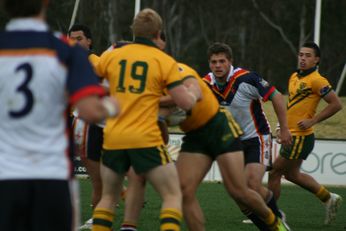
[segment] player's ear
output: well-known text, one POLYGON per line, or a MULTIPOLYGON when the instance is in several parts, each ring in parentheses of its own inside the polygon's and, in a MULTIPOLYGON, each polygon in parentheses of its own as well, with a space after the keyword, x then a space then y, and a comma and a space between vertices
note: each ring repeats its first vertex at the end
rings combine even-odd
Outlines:
POLYGON ((314 63, 316 64, 314 65, 319 65, 320 59, 321 58, 316 56, 315 59, 314 63))

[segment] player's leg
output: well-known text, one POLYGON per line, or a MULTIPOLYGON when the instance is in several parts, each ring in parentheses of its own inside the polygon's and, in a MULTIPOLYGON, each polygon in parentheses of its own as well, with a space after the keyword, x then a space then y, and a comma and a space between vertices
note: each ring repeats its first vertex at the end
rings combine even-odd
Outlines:
POLYGON ((24 230, 47 231, 45 230, 58 231, 64 230, 69 231, 73 231, 77 227, 73 227, 77 221, 75 212, 80 211, 72 204, 73 198, 71 197, 77 193, 72 190, 76 190, 76 182, 65 180, 36 180, 33 185, 32 196, 30 204, 32 212, 31 215, 33 228, 27 228, 24 230))
POLYGON ((269 195, 268 189, 263 186, 262 181, 267 167, 271 167, 271 135, 261 135, 263 136, 253 138, 246 140, 242 140, 244 154, 245 166, 245 174, 247 181, 248 186, 252 189, 260 194, 265 201, 268 197, 268 193, 269 195))
POLYGON ((32 185, 31 181, 27 180, 8 180, 4 181, 0 181, 0 230, 32 230, 30 217, 31 211, 32 213, 30 203, 31 199, 30 195, 31 195, 30 189, 32 185))
POLYGON ((102 162, 100 168, 101 177, 102 181, 102 195, 100 200, 93 212, 93 222, 92 231, 111 231, 114 217, 115 205, 120 199, 122 189, 122 185, 125 173, 126 173, 130 166, 130 161, 127 156, 126 151, 122 150, 104 151, 102 162))
MULTIPOLYGON (((81 160, 87 171, 91 181, 92 186, 92 190, 91 205, 93 210, 101 198, 102 190, 102 183, 100 173, 100 160, 102 148, 103 140, 103 128, 100 127, 94 124, 90 124, 86 130, 88 138, 84 139, 85 145, 84 143, 85 148, 83 152, 80 152, 81 156, 81 160)), ((79 229, 91 229, 92 225, 92 218, 89 218, 79 229)))
POLYGON ((136 230, 137 226, 137 223, 139 219, 140 213, 144 203, 145 187, 146 183, 146 179, 142 176, 135 173, 132 167, 131 167, 127 174, 128 181, 127 194, 125 200, 125 204, 124 219, 122 224, 121 231, 132 231, 136 230))
MULTIPOLYGON (((223 180, 225 186, 228 192, 231 196, 237 203, 243 211, 247 208, 255 213, 259 217, 261 218, 268 227, 268 230, 276 230, 277 227, 282 226, 281 220, 276 217, 269 207, 267 207, 260 195, 247 187, 246 179, 244 172, 244 164, 243 155, 242 151, 236 151, 217 156, 217 160, 223 180)), ((282 227, 284 231, 287 229, 282 227)))
POLYGON ((202 154, 183 152, 181 152, 178 157, 176 165, 178 173, 183 196, 183 212, 185 221, 190 231, 201 231, 205 230, 205 221, 203 213, 196 196, 196 192, 199 185, 211 167, 212 159, 206 155, 202 154))
POLYGON ((97 204, 101 198, 102 188, 102 183, 100 173, 100 161, 102 149, 103 139, 103 128, 98 126, 94 124, 89 125, 88 134, 86 154, 86 158, 82 158, 83 163, 84 163, 90 177, 92 184, 92 203, 93 209, 97 204))
POLYGON ((162 203, 160 215, 160 231, 167 230, 177 231, 181 229, 180 228, 182 217, 182 196, 179 185, 179 181, 177 171, 174 163, 167 163, 169 164, 159 166, 151 170, 145 174, 146 178, 148 179, 155 189, 160 195, 162 199, 162 203))
POLYGON ((160 216, 160 231, 168 230, 177 231, 181 229, 180 228, 182 217, 181 207, 182 202, 182 198, 177 171, 174 163, 171 159, 165 146, 161 145, 162 146, 137 149, 132 149, 130 153, 132 166, 137 174, 141 174, 152 184, 154 188, 160 195, 162 202, 160 216))
MULTIPOLYGON (((271 135, 261 135, 263 136, 252 138, 247 140, 243 140, 242 142, 244 150, 245 164, 245 173, 247 181, 249 188, 259 193, 267 205, 277 216, 282 217, 281 213, 278 208, 274 197, 272 192, 265 187, 262 182, 263 181, 263 177, 268 167, 272 167, 271 164, 271 135)), ((248 212, 247 215, 253 222, 257 227, 262 228, 266 226, 261 219, 252 212, 248 212)))
POLYGON ((86 168, 91 180, 92 186, 92 200, 91 202, 92 208, 95 208, 101 197, 102 191, 102 182, 100 172, 100 162, 89 159, 85 159, 83 162, 83 163, 86 168))
POLYGON ((280 156, 276 159, 274 163, 272 172, 270 174, 270 179, 269 186, 272 187, 276 198, 278 199, 280 195, 279 191, 280 192, 278 184, 278 178, 284 175, 286 179, 298 185, 315 194, 321 189, 321 185, 309 175, 301 172, 300 169, 304 159, 306 159, 313 149, 314 145, 314 138, 313 134, 306 136, 293 136, 293 141, 291 146, 282 146, 280 150, 280 156))

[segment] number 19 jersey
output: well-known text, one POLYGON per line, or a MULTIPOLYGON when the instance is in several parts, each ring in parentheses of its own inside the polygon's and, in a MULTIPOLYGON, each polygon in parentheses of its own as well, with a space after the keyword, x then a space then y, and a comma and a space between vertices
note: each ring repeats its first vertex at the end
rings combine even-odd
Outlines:
POLYGON ((120 114, 115 118, 107 119, 104 131, 104 141, 103 148, 107 150, 127 149, 142 148, 158 146, 163 144, 160 131, 157 122, 158 118, 159 100, 163 93, 163 89, 167 87, 168 89, 182 83, 177 64, 174 59, 157 48, 151 41, 141 38, 137 38, 134 44, 130 44, 111 51, 107 51, 101 55, 100 60, 95 68, 98 75, 106 78, 110 85, 110 93, 120 102, 120 114))

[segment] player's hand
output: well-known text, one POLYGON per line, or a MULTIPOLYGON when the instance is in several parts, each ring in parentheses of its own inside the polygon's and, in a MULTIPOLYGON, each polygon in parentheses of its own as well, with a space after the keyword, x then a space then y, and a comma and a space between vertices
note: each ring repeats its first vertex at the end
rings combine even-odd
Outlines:
POLYGON ((314 124, 314 120, 312 119, 306 119, 302 120, 297 123, 298 127, 302 130, 305 130, 312 127, 314 124))
POLYGON ((280 143, 285 146, 290 146, 292 143, 292 136, 288 128, 280 128, 280 136, 279 134, 280 139, 280 143))
POLYGON ((276 141, 277 143, 281 144, 281 140, 280 127, 277 127, 275 131, 276 141))

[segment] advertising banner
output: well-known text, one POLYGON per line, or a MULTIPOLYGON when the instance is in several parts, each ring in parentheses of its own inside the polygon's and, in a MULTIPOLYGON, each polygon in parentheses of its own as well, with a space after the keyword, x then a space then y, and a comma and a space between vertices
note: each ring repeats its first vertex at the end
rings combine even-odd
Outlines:
MULTIPOLYGON (((315 178, 320 183, 326 185, 341 185, 346 186, 346 140, 316 140, 314 149, 302 166, 301 170, 315 178)), ((174 160, 178 157, 180 148, 182 143, 183 134, 170 134, 170 137, 168 147, 169 152, 174 160)), ((204 180, 207 181, 221 181, 221 177, 220 172, 216 163, 214 163, 204 180)), ((75 161, 75 174, 82 177, 86 177, 87 173, 85 167, 80 163, 80 158, 77 157, 75 161)), ((280 145, 276 143, 274 138, 273 147, 273 157, 278 156, 280 145)), ((267 174, 264 178, 265 183, 267 180, 267 174)))

